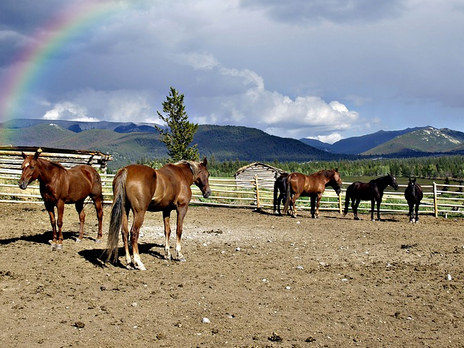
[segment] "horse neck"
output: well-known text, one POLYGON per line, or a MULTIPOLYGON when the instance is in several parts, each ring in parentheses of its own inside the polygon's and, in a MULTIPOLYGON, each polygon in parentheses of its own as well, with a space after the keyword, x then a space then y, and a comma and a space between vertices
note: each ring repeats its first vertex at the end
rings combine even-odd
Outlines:
POLYGON ((189 185, 192 185, 194 182, 196 178, 196 176, 193 172, 191 166, 188 162, 184 162, 180 164, 183 173, 185 177, 188 181, 189 185))
POLYGON ((390 181, 388 176, 386 176, 381 178, 380 178, 376 180, 378 188, 383 192, 388 185, 390 185, 390 181))
MULTIPOLYGON (((51 182, 52 178, 56 176, 58 171, 65 170, 61 165, 58 165, 49 161, 45 160, 39 158, 38 160, 37 158, 36 166, 38 167, 39 173, 38 178, 39 182, 46 183, 51 182)), ((57 178, 54 179, 57 180, 57 178)))

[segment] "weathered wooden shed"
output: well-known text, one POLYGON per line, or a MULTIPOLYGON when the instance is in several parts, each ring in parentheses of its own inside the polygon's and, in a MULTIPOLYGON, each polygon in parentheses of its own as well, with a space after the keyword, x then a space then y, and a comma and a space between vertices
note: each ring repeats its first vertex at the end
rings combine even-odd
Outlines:
MULTIPOLYGON (((66 168, 70 168, 76 165, 83 164, 89 164, 100 172, 106 174, 107 170, 107 162, 112 160, 112 156, 98 151, 76 150, 49 148, 42 147, 42 152, 39 156, 50 161, 60 163, 66 168)), ((29 155, 35 153, 38 148, 37 147, 15 146, 0 146, 0 168, 2 171, 21 172, 21 165, 23 161, 22 152, 29 155)))
POLYGON ((255 179, 256 175, 262 183, 263 186, 272 186, 276 178, 286 171, 260 162, 254 162, 237 170, 234 176, 235 176, 236 185, 243 187, 254 187, 253 183, 255 179))

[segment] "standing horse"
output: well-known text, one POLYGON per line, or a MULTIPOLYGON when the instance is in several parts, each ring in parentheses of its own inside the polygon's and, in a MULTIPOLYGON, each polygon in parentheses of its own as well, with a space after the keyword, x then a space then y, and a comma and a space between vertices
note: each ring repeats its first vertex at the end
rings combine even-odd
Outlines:
POLYGON ((274 214, 278 213, 280 216, 281 214, 280 207, 281 201, 285 203, 287 190, 287 178, 289 174, 287 173, 282 173, 276 180, 274 184, 273 208, 274 214))
POLYGON ((93 201, 96 209, 98 221, 98 233, 96 241, 99 242, 102 237, 102 223, 103 213, 102 204, 103 200, 101 180, 100 176, 92 166, 88 165, 78 165, 69 169, 65 168, 60 164, 49 161, 38 157, 42 151, 40 148, 34 155, 28 155, 21 153, 24 160, 22 164, 22 174, 18 184, 21 189, 26 189, 29 183, 37 179, 40 184, 40 192, 49 215, 53 233, 53 238, 51 242, 52 249, 63 249, 63 236, 62 232, 64 205, 74 203, 79 216, 80 224, 80 230, 77 242, 82 241, 85 217, 84 206, 85 198, 90 197, 93 201), (55 206, 57 207, 58 219, 55 218, 55 206), (58 238, 57 235, 57 225, 58 227, 58 238))
POLYGON ((423 193, 422 188, 420 185, 416 183, 416 179, 410 179, 407 187, 405 190, 404 194, 409 206, 409 221, 413 223, 415 222, 418 223, 419 221, 419 217, 418 212, 420 203, 423 197, 423 193))
POLYGON ((371 220, 375 222, 374 215, 375 201, 377 204, 377 217, 380 221, 380 206, 385 188, 390 185, 396 190, 398 190, 398 185, 395 177, 389 174, 386 176, 371 180, 369 183, 365 183, 357 181, 348 186, 346 193, 346 198, 344 211, 344 215, 347 215, 350 199, 352 200, 352 207, 355 220, 359 220, 357 213, 358 206, 361 200, 371 200, 371 220))
POLYGON ((113 181, 114 200, 107 244, 107 260, 115 264, 118 260, 118 236, 121 229, 125 252, 127 268, 133 267, 142 270, 146 269, 141 260, 138 248, 139 231, 143 223, 146 211, 162 211, 163 215, 165 239, 165 257, 170 260, 171 256, 169 245, 169 240, 171 231, 170 224, 170 212, 175 209, 177 213, 176 240, 176 259, 180 261, 186 261, 181 252, 181 239, 183 227, 183 221, 188 209, 188 205, 192 197, 191 184, 196 184, 202 192, 204 198, 208 198, 211 193, 208 178, 207 162, 206 157, 203 162, 183 161, 173 164, 168 164, 157 170, 147 166, 135 164, 127 166, 119 170, 113 181), (128 237, 129 233, 128 220, 130 210, 132 210, 134 219, 130 232, 132 251, 132 259, 129 252, 128 237))
POLYGON ((308 175, 297 173, 291 173, 287 178, 287 190, 284 208, 284 213, 286 215, 290 204, 292 207, 292 216, 296 218, 296 212, 295 201, 301 196, 309 196, 311 200, 311 215, 313 219, 319 216, 319 207, 321 198, 326 186, 332 186, 338 195, 340 194, 342 181, 337 170, 321 170, 321 171, 308 175))

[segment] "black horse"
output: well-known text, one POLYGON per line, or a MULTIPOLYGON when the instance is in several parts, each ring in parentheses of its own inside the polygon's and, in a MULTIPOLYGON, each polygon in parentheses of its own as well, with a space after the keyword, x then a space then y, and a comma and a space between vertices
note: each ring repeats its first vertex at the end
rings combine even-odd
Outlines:
POLYGON ((281 215, 280 206, 280 204, 286 200, 287 186, 287 178, 289 174, 287 173, 282 173, 278 178, 277 176, 274 186, 273 210, 276 215, 277 212, 280 216, 281 215))
POLYGON ((358 206, 361 200, 371 200, 371 220, 375 222, 374 213, 375 201, 377 204, 377 217, 380 221, 380 206, 385 188, 389 185, 393 187, 396 191, 399 188, 395 177, 390 174, 389 175, 372 180, 368 183, 364 183, 357 181, 348 186, 346 193, 346 198, 344 211, 344 215, 347 215, 350 199, 352 200, 352 207, 355 220, 359 220, 357 213, 358 206))
POLYGON ((407 187, 405 190, 404 194, 409 206, 409 221, 413 223, 415 222, 418 223, 419 221, 419 217, 418 212, 420 203, 423 197, 423 193, 422 188, 420 185, 416 183, 416 179, 410 179, 407 187))

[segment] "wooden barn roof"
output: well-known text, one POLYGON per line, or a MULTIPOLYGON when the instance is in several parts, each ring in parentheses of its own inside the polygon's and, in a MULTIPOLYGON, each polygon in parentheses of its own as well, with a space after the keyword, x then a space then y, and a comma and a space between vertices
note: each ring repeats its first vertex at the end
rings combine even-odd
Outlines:
POLYGON ((284 172, 283 170, 264 163, 259 162, 255 162, 248 165, 244 166, 240 168, 235 172, 235 176, 236 176, 242 173, 248 169, 256 167, 260 167, 270 171, 273 172, 284 172))

